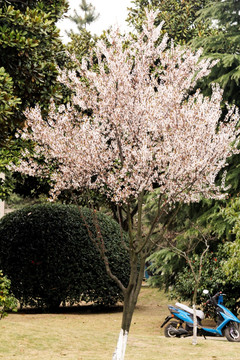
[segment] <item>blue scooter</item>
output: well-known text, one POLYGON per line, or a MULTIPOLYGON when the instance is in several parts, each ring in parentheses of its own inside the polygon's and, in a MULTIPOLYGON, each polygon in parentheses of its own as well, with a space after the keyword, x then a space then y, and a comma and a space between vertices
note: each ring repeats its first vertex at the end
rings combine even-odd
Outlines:
MULTIPOLYGON (((240 320, 229 310, 223 305, 223 296, 222 292, 218 292, 218 293, 211 297, 209 295, 209 299, 206 304, 213 306, 214 310, 216 314, 216 326, 215 328, 204 326, 203 327, 201 322, 205 317, 204 313, 200 310, 196 310, 197 324, 197 331, 198 335, 206 337, 207 336, 225 336, 228 341, 235 342, 240 342, 240 320)), ((164 333, 166 337, 182 337, 191 336, 193 333, 193 309, 185 305, 180 303, 176 303, 176 307, 169 305, 170 315, 166 317, 161 327, 165 326, 171 319, 175 319, 178 321, 172 320, 164 329, 164 333)), ((209 290, 204 290, 203 293, 205 294, 209 294, 209 290)))

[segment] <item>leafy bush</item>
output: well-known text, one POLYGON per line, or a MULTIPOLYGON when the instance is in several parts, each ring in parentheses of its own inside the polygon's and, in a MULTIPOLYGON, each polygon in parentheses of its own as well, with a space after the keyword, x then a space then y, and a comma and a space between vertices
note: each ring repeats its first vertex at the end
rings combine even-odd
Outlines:
MULTIPOLYGON (((106 273, 105 266, 97 248, 89 236, 89 230, 96 238, 96 225, 92 211, 82 207, 81 216, 78 208, 72 205, 52 204, 39 204, 27 207, 9 214, 0 220, 0 266, 11 280, 13 292, 22 305, 57 307, 62 302, 78 302, 82 300, 88 302, 93 302, 106 305, 113 304, 122 299, 122 294, 117 286, 106 273)), ((123 245, 127 240, 124 234, 121 238, 119 225, 103 213, 97 212, 97 223, 100 227, 106 248, 109 262, 112 272, 118 276, 124 285, 127 284, 129 272, 128 252, 123 245)))
POLYGON ((229 280, 230 281, 234 282, 240 278, 240 204, 239 193, 238 196, 231 199, 228 203, 226 207, 221 209, 220 214, 222 217, 224 222, 231 226, 231 235, 234 239, 234 241, 230 241, 226 242, 224 246, 225 250, 228 255, 228 257, 224 265, 224 269, 226 273, 229 280))
MULTIPOLYGON (((240 307, 240 301, 239 297, 240 289, 240 279, 233 281, 229 281, 224 270, 223 265, 227 256, 224 249, 224 246, 220 245, 217 252, 210 252, 205 256, 202 267, 202 274, 198 289, 198 303, 206 302, 206 296, 202 294, 204 289, 208 289, 211 295, 213 295, 219 291, 221 291, 226 294, 224 301, 225 305, 236 313, 240 307)), ((172 288, 171 292, 171 296, 183 301, 191 301, 194 287, 194 278, 189 266, 186 265, 178 274, 175 279, 175 284, 172 288)), ((199 255, 195 254, 192 258, 192 262, 197 271, 199 268, 199 255)))
POLYGON ((184 258, 170 250, 169 248, 164 248, 152 254, 148 259, 149 265, 147 269, 152 275, 149 279, 148 282, 150 286, 159 288, 163 289, 167 292, 170 287, 175 284, 175 280, 179 272, 187 264, 184 258))
POLYGON ((16 310, 17 306, 17 301, 13 295, 11 293, 10 289, 11 283, 7 276, 3 276, 3 273, 0 269, 0 319, 7 315, 7 311, 10 310, 16 310))

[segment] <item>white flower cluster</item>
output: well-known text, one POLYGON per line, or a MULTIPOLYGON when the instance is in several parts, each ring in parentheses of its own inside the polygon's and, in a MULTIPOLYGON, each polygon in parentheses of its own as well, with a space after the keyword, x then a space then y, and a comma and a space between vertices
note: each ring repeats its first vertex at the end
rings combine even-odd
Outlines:
MULTIPOLYGON (((161 33, 161 26, 154 27, 155 13, 149 11, 147 22, 137 40, 129 36, 122 38, 117 31, 109 34, 108 45, 103 41, 99 41, 96 47, 96 53, 98 61, 98 72, 89 70, 85 62, 78 70, 78 75, 74 72, 62 72, 61 81, 74 90, 73 104, 80 106, 82 110, 91 109, 91 116, 76 112, 75 108, 70 106, 61 106, 56 110, 52 103, 47 122, 42 121, 40 107, 26 111, 27 128, 31 127, 31 132, 25 130, 22 135, 37 143, 36 152, 40 157, 44 156, 46 163, 56 162, 58 166, 52 176, 55 185, 53 191, 57 196, 62 189, 96 188, 104 192, 116 202, 126 202, 132 197, 136 197, 144 190, 151 191, 154 184, 158 184, 160 191, 167 196, 169 202, 182 201, 198 201, 200 196, 222 198, 222 191, 215 184, 216 177, 230 155, 237 151, 236 141, 239 131, 235 129, 239 118, 238 110, 230 108, 225 121, 220 124, 222 92, 218 86, 213 86, 211 98, 203 97, 198 90, 192 95, 188 95, 198 79, 208 74, 213 64, 206 60, 199 60, 201 52, 194 53, 189 50, 183 50, 172 45, 170 50, 166 50, 167 39, 165 35, 160 45, 155 44, 161 33)), ((32 174, 43 172, 30 158, 19 166, 20 171, 32 174)))

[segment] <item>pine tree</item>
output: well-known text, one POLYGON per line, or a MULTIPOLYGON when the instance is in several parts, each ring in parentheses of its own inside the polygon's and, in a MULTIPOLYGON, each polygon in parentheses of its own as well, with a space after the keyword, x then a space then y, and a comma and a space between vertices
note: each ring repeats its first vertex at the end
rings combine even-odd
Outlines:
MULTIPOLYGON (((210 37, 203 36, 198 38, 193 41, 193 45, 197 48, 202 47, 204 51, 203 55, 210 58, 219 59, 219 61, 213 68, 210 74, 203 82, 202 87, 207 95, 211 92, 211 83, 216 82, 224 89, 223 100, 236 105, 240 108, 240 2, 237 0, 213 0, 204 8, 198 12, 197 22, 205 22, 214 29, 210 37)), ((230 193, 231 197, 238 198, 240 189, 240 156, 235 154, 228 162, 226 182, 231 186, 230 193)), ((214 232, 217 227, 225 226, 213 215, 219 213, 222 207, 228 206, 230 200, 223 204, 215 203, 211 205, 209 210, 201 216, 207 220, 205 221, 210 223, 214 232), (214 222, 210 220, 214 217, 214 222)), ((224 234, 223 238, 227 236, 224 234)))
POLYGON ((69 43, 67 44, 67 48, 69 52, 74 54, 78 59, 81 63, 83 57, 89 56, 89 54, 97 39, 97 36, 92 34, 86 26, 89 25, 93 22, 97 20, 100 14, 95 13, 95 7, 91 3, 87 3, 87 0, 83 0, 79 6, 79 7, 83 16, 79 15, 75 9, 74 11, 74 15, 68 18, 77 25, 77 33, 73 30, 67 31, 66 32, 70 39, 69 43))
MULTIPOLYGON (((81 32, 82 29, 86 29, 87 25, 91 25, 90 24, 98 19, 99 15, 98 13, 95 13, 95 8, 91 3, 87 3, 87 1, 86 0, 82 0, 81 4, 79 6, 82 14, 83 12, 83 16, 79 15, 75 8, 74 13, 74 15, 73 16, 69 16, 69 19, 77 25, 78 32, 81 32)), ((72 30, 71 29, 70 34, 72 33, 72 30)), ((69 32, 66 33, 69 35, 69 32)))
MULTIPOLYGON (((218 82, 224 90, 224 100, 235 104, 240 108, 240 1, 236 0, 214 0, 207 7, 199 12, 198 22, 208 21, 215 29, 215 35, 199 38, 193 44, 197 47, 202 46, 204 50, 204 55, 213 58, 219 59, 218 63, 212 70, 205 84, 207 92, 210 92, 209 88, 211 82, 218 82)), ((228 258, 225 265, 225 271, 229 279, 233 282, 238 276, 240 254, 239 247, 239 243, 238 220, 240 215, 239 206, 240 176, 240 156, 236 155, 229 160, 227 179, 228 183, 232 186, 230 192, 231 197, 226 202, 220 204, 216 202, 207 212, 203 213, 202 218, 206 220, 206 224, 210 224, 212 232, 216 233, 219 239, 224 241, 227 240, 224 250, 228 252, 228 258)))
POLYGON ((210 92, 210 84, 217 81, 224 90, 224 99, 239 106, 240 104, 240 2, 236 0, 214 0, 198 12, 197 22, 200 23, 206 22, 214 30, 210 36, 203 36, 195 39, 192 44, 196 47, 202 47, 204 50, 204 55, 219 60, 218 64, 213 68, 211 73, 205 83, 207 93, 210 92))

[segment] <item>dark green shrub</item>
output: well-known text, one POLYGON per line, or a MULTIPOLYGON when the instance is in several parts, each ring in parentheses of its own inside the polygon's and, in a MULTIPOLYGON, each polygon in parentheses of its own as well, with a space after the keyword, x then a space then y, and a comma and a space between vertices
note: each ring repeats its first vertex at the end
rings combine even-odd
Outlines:
MULTIPOLYGON (((106 273, 105 267, 98 250, 90 238, 85 222, 95 237, 96 231, 96 224, 94 224, 92 211, 86 208, 82 209, 83 218, 80 214, 79 210, 76 206, 57 204, 39 204, 10 213, 0 220, 0 267, 11 281, 13 293, 22 305, 57 307, 62 302, 78 302, 82 300, 106 305, 113 304, 122 299, 122 294, 115 282, 110 279, 106 273)), ((97 223, 99 224, 106 248, 110 265, 113 273, 119 277, 123 284, 127 284, 129 273, 128 253, 122 245, 123 241, 127 241, 125 235, 122 240, 118 224, 103 213, 97 213, 97 223)))

